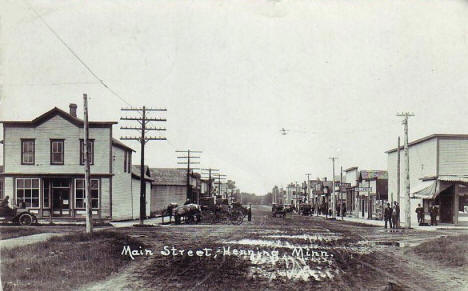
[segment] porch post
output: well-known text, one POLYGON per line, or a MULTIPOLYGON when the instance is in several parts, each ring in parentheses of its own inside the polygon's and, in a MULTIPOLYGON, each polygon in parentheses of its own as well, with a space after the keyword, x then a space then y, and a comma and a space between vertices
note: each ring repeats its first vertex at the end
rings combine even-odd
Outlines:
POLYGON ((453 207, 453 224, 457 225, 458 223, 459 202, 459 184, 455 184, 454 186, 454 190, 453 207))

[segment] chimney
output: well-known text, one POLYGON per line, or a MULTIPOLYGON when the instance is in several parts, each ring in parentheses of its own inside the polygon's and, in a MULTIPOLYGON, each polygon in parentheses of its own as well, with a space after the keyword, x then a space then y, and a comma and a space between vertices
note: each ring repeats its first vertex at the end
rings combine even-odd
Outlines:
POLYGON ((77 105, 73 103, 72 102, 69 106, 69 111, 70 115, 74 116, 72 117, 77 117, 77 105))

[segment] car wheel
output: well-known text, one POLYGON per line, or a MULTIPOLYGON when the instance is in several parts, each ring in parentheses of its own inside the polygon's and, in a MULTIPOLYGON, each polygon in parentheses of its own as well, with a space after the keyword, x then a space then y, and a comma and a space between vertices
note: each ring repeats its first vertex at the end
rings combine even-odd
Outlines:
POLYGON ((25 213, 27 214, 23 214, 19 217, 19 221, 20 225, 27 225, 27 226, 32 224, 33 220, 33 219, 32 215, 25 213))

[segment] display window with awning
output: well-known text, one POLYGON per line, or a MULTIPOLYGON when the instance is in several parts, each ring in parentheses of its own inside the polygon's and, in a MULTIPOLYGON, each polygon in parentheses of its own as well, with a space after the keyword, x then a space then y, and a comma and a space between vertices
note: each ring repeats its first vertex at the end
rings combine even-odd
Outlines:
POLYGON ((439 221, 449 223, 468 223, 468 177, 464 176, 440 176, 435 179, 427 180, 423 180, 411 187, 411 198, 416 199, 422 199, 425 212, 429 213, 429 208, 434 202, 439 208, 439 221))
POLYGON ((429 199, 435 199, 439 193, 445 190, 452 185, 449 183, 443 183, 439 180, 426 180, 424 181, 420 181, 419 183, 412 187, 411 196, 412 198, 429 199))

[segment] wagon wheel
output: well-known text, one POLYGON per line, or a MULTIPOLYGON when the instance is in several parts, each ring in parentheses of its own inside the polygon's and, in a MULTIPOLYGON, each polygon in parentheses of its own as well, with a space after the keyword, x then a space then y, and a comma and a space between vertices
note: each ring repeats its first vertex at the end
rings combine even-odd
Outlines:
POLYGON ((204 222, 212 224, 216 222, 216 219, 214 211, 210 210, 203 210, 201 216, 201 221, 204 222))
POLYGON ((177 214, 174 216, 175 222, 175 224, 181 224, 181 216, 177 214))
POLYGON ((19 221, 20 225, 31 225, 34 219, 33 219, 32 215, 31 215, 27 213, 24 213, 26 214, 22 214, 19 218, 19 221))
POLYGON ((237 225, 243 224, 242 223, 244 219, 244 214, 242 212, 234 210, 231 214, 230 216, 230 220, 232 224, 237 225))

